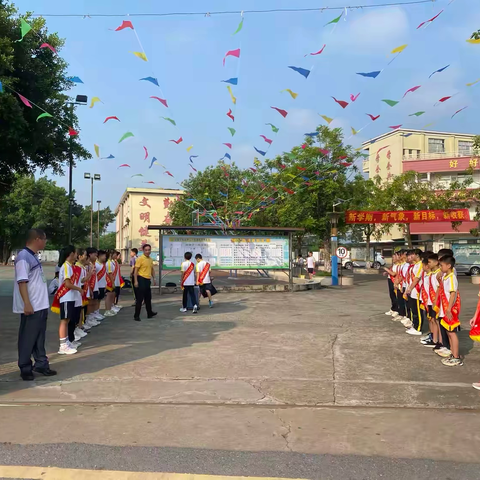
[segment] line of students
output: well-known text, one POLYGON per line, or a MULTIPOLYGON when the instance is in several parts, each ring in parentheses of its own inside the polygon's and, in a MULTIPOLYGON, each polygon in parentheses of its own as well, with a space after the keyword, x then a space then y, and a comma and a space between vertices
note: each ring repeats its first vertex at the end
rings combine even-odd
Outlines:
POLYGON ((59 336, 60 347, 58 353, 68 355, 77 353, 77 349, 81 344, 80 339, 86 336, 88 331, 92 328, 99 325, 105 318, 116 315, 122 307, 118 303, 121 289, 124 283, 120 273, 120 266, 117 259, 120 254, 114 250, 104 251, 90 247, 86 249, 78 248, 70 245, 61 249, 58 266, 58 280, 54 278, 48 290, 52 291, 58 285, 51 308, 52 311, 60 315, 59 336), (99 314, 102 299, 105 299, 105 314, 99 314))
POLYGON ((459 318, 461 303, 455 267, 455 260, 451 249, 442 249, 436 254, 432 252, 423 252, 419 249, 403 250, 393 253, 393 265, 391 269, 384 267, 388 275, 389 292, 391 301, 391 308, 385 315, 392 315, 392 320, 400 322, 407 329, 406 333, 415 336, 421 336, 420 344, 430 348, 442 358, 442 364, 448 366, 460 366, 464 364, 459 352, 459 343, 457 334, 460 330, 460 323, 459 318), (422 336, 422 331, 426 329, 427 323, 430 331, 427 335, 422 336))

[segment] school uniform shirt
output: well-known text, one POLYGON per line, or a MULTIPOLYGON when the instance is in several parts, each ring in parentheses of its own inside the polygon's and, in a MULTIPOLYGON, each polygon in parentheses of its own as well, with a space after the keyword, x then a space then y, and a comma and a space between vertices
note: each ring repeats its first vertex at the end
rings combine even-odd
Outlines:
POLYGON ((402 287, 406 289, 407 287, 407 276, 409 265, 407 262, 402 262, 404 263, 400 264, 400 269, 403 280, 402 283, 402 287))
POLYGON ((115 261, 113 260, 108 260, 106 270, 107 274, 113 274, 115 270, 115 261))
POLYGON ((54 278, 50 283, 48 287, 48 293, 51 295, 55 294, 59 286, 59 282, 58 278, 54 278))
MULTIPOLYGON (((63 303, 71 301, 75 302, 75 307, 82 307, 82 294, 79 292, 74 290, 70 290, 59 299, 60 303, 63 303)), ((73 278, 73 266, 67 261, 61 266, 59 274, 59 284, 62 285, 64 284, 65 280, 73 278)), ((81 286, 82 274, 81 274, 74 284, 75 286, 79 287, 81 286)))
MULTIPOLYGON (((439 285, 439 282, 437 278, 437 275, 440 270, 440 268, 437 268, 436 270, 430 273, 430 284, 435 292, 436 293, 438 289, 439 285)), ((430 293, 429 291, 429 296, 432 306, 433 304, 434 299, 430 297, 430 293)))
MULTIPOLYGON (((93 272, 92 278, 94 278, 94 280, 93 292, 91 290, 90 292, 90 288, 89 286, 90 296, 89 298, 93 298, 93 293, 94 292, 98 292, 99 290, 96 268, 95 264, 89 264, 87 268, 87 272, 89 272, 93 270, 94 274, 93 272)), ((90 281, 88 282, 91 282, 91 278, 90 281)))
MULTIPOLYGON (((76 262, 76 266, 81 268, 82 272, 80 280, 80 284, 79 286, 83 288, 83 287, 85 283, 85 279, 87 275, 87 271, 86 266, 79 262, 76 262)), ((90 295, 90 289, 91 288, 87 287, 86 294, 87 297, 91 296, 90 295)))
POLYGON ((102 269, 104 265, 104 264, 101 263, 97 261, 95 265, 96 272, 97 276, 97 285, 99 289, 102 288, 106 288, 106 279, 107 271, 100 280, 99 278, 98 280, 98 274, 102 269))
POLYGON ((432 272, 427 272, 429 273, 425 273, 423 280, 423 287, 426 292, 427 296, 427 306, 431 306, 433 305, 432 300, 430 297, 430 284, 431 280, 432 272))
MULTIPOLYGON (((207 263, 206 261, 202 260, 202 261, 197 263, 196 266, 196 270, 200 276, 201 273, 204 269, 207 263)), ((210 274, 210 268, 204 279, 202 283, 204 284, 208 284, 211 283, 210 274)))
POLYGON ((42 266, 32 250, 25 248, 18 253, 15 262, 15 279, 13 299, 13 312, 19 314, 24 314, 24 303, 19 290, 19 283, 27 283, 27 290, 30 302, 34 311, 35 312, 48 309, 50 305, 49 303, 47 283, 43 271, 42 266))
MULTIPOLYGON (((422 285, 422 274, 423 268, 422 261, 420 260, 414 264, 411 277, 413 283, 413 279, 418 278, 419 280, 417 284, 420 289, 422 285)), ((417 292, 417 288, 416 286, 412 289, 411 293, 411 297, 414 299, 419 299, 420 297, 418 290, 417 292)))
POLYGON ((148 257, 144 255, 143 255, 139 257, 138 257, 135 264, 135 269, 138 269, 138 276, 140 276, 149 280, 151 279, 152 275, 153 265, 153 261, 151 257, 148 257))
MULTIPOLYGON (((458 292, 458 280, 453 272, 447 275, 444 275, 442 280, 445 293, 447 299, 449 302, 450 294, 453 292, 458 292)), ((445 312, 444 312, 442 303, 440 301, 440 310, 439 317, 442 318, 445 316, 445 312)))
POLYGON ((117 261, 114 261, 114 267, 118 266, 116 276, 115 274, 114 282, 114 286, 116 287, 120 287, 121 283, 121 277, 120 266, 117 261))
MULTIPOLYGON (((185 280, 183 284, 185 286, 194 286, 195 284, 195 278, 194 271, 195 273, 195 268, 194 268, 189 275, 185 280)), ((181 271, 183 272, 187 271, 187 270, 192 262, 190 261, 184 261, 181 266, 181 271)), ((206 283, 208 282, 203 282, 206 283)))
POLYGON ((309 268, 313 269, 315 266, 315 261, 313 257, 307 257, 307 268, 309 268))

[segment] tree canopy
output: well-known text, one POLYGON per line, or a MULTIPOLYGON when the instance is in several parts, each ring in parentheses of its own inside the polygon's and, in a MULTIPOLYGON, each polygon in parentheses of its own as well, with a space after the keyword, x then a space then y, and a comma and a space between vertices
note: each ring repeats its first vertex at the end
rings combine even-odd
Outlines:
POLYGON ((71 142, 74 158, 90 158, 91 156, 79 143, 78 137, 68 137, 69 127, 77 128, 77 116, 71 114, 67 105, 68 97, 65 93, 74 85, 66 77, 67 64, 63 59, 48 48, 39 48, 45 41, 59 53, 64 43, 55 33, 49 33, 44 18, 26 18, 33 29, 21 40, 21 21, 14 6, 6 0, 0 0, 0 81, 3 87, 0 91, 0 195, 8 190, 16 174, 31 175, 37 168, 41 171, 51 168, 56 173, 62 173, 62 167, 68 159, 68 153, 71 142), (22 95, 35 105, 31 109, 19 100, 17 93, 22 95), (37 118, 42 112, 37 105, 51 114, 54 118, 43 118, 36 122, 37 118))
MULTIPOLYGON (((32 176, 16 178, 12 186, 11 192, 5 195, 0 202, 0 253, 5 261, 12 249, 22 247, 25 242, 26 233, 31 228, 40 228, 46 231, 48 241, 46 249, 57 249, 67 244, 68 240, 68 196, 65 189, 57 186, 55 182, 44 177, 37 180, 32 176)), ((73 207, 72 239, 73 245, 84 246, 89 245, 90 225, 90 206, 84 207, 74 202, 73 207)), ((106 228, 114 219, 114 215, 108 207, 100 211, 100 233, 104 233, 106 228)), ((94 212, 94 232, 96 232, 97 222, 96 212, 94 212)))

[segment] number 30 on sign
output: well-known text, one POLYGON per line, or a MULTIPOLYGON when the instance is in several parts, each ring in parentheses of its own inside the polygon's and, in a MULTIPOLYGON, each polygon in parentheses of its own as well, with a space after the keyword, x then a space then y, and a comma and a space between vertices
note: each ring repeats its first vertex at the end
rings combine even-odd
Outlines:
POLYGON ((346 258, 348 254, 348 252, 347 248, 341 246, 336 249, 336 256, 341 259, 346 258))

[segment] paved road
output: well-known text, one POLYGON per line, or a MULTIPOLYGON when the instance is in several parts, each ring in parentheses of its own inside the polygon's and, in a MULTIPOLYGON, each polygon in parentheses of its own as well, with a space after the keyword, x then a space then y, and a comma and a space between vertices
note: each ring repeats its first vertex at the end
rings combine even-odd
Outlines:
MULTIPOLYGON (((118 316, 93 329, 77 355, 65 358, 55 354, 57 319, 51 314, 47 342, 51 363, 59 372, 58 377, 37 379, 32 385, 19 381, 16 365, 15 341, 18 318, 9 314, 11 298, 0 298, 0 465, 45 467, 41 478, 75 478, 69 470, 54 471, 46 467, 98 470, 107 479, 111 470, 219 475, 331 479, 478 479, 480 440, 479 393, 470 387, 480 376, 480 350, 469 340, 467 331, 461 332, 461 348, 466 357, 463 368, 444 368, 437 357, 382 313, 388 308, 385 283, 377 277, 362 278, 353 289, 327 289, 294 294, 280 293, 221 294, 214 309, 202 309, 197 316, 180 314, 177 296, 167 295, 157 300, 158 319, 134 323, 128 306, 118 316)), ((460 278, 464 322, 474 312, 478 288, 460 278)), ((36 478, 37 470, 0 470, 0 478, 36 478)), ((76 478, 89 478, 86 471, 76 478)))

